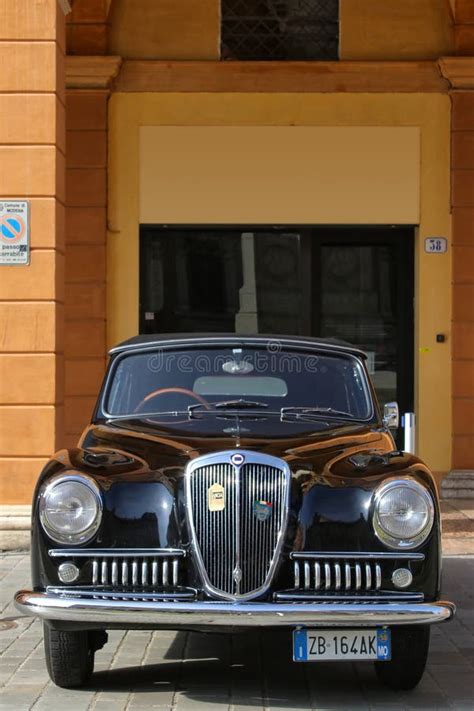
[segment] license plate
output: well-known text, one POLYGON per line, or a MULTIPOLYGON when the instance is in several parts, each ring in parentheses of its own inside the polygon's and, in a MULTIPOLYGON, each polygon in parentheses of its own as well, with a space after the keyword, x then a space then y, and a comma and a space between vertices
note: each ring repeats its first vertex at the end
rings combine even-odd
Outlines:
POLYGON ((391 634, 389 629, 380 629, 346 630, 324 630, 298 629, 293 631, 293 658, 295 662, 326 661, 372 660, 381 661, 391 661, 391 634))

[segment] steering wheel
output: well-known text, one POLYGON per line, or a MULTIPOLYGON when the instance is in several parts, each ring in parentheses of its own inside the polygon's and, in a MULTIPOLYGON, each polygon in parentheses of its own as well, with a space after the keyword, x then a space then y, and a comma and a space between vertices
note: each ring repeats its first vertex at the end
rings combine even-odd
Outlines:
POLYGON ((150 393, 139 402, 134 411, 137 414, 144 404, 153 399, 162 395, 172 393, 176 393, 185 395, 197 401, 205 407, 205 409, 210 409, 210 404, 201 396, 193 391, 186 388, 176 387, 170 387, 166 388, 160 388, 150 393))

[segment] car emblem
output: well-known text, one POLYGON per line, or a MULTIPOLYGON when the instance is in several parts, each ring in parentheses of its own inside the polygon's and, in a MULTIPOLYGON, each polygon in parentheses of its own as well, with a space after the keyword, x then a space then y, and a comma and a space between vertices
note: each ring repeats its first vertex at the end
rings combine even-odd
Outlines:
POLYGON ((243 455, 239 453, 236 453, 231 456, 231 463, 235 466, 239 467, 240 466, 244 463, 245 459, 244 455, 243 455))
POLYGON ((253 509, 255 514, 258 521, 265 521, 271 517, 273 504, 271 502, 260 500, 256 500, 253 505, 253 509))
POLYGON ((233 571, 233 578, 236 584, 239 585, 242 579, 242 571, 240 567, 236 566, 233 571))
POLYGON ((210 511, 220 511, 224 510, 225 506, 225 490, 223 486, 218 483, 214 483, 209 487, 208 492, 208 507, 210 511))

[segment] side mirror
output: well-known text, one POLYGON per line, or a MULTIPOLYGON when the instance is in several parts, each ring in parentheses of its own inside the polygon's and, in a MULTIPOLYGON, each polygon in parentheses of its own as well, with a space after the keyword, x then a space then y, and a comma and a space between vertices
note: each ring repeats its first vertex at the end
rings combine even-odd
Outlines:
POLYGON ((398 429, 400 422, 398 402, 389 402, 384 405, 383 423, 386 428, 393 429, 398 429))

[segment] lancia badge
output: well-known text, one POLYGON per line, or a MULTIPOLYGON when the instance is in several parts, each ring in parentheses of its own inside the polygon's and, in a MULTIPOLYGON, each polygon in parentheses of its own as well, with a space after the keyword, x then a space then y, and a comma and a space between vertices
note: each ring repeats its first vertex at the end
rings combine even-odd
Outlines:
POLYGON ((242 571, 240 567, 236 566, 233 571, 233 578, 236 584, 239 585, 242 579, 242 571))
POLYGON ((265 521, 271 517, 273 504, 270 502, 262 500, 256 500, 253 505, 253 509, 255 514, 258 521, 265 521))
POLYGON ((225 491, 223 486, 218 483, 214 483, 209 487, 208 492, 208 507, 210 511, 219 511, 224 510, 225 506, 225 491))
POLYGON ((239 467, 240 466, 244 463, 245 459, 244 455, 240 453, 236 453, 231 456, 231 463, 235 466, 239 467))

